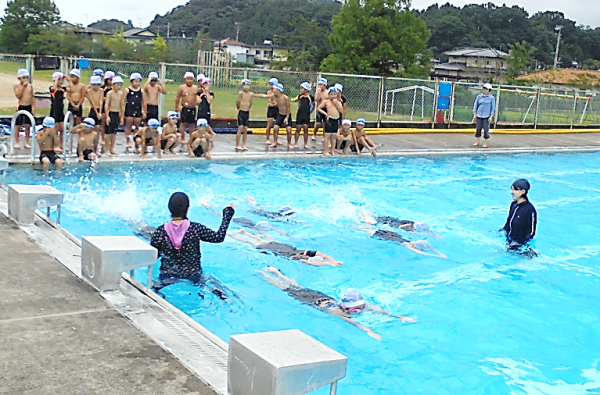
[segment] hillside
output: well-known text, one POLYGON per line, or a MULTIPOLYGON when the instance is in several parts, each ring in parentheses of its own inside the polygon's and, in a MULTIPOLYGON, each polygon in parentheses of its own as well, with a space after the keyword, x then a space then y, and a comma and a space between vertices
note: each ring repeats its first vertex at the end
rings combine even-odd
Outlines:
POLYGON ((278 38, 293 32, 290 24, 295 17, 302 15, 308 20, 316 19, 319 25, 329 34, 331 18, 339 11, 341 4, 335 1, 279 0, 192 0, 185 5, 177 7, 163 16, 158 16, 150 23, 150 30, 165 35, 168 23, 171 36, 180 36, 184 34, 188 37, 195 36, 199 33, 208 35, 213 40, 229 37, 236 37, 236 22, 240 22, 239 40, 250 44, 261 43, 266 39, 272 39, 278 45, 278 38))
POLYGON ((89 27, 98 29, 103 30, 109 32, 116 31, 120 31, 122 27, 126 31, 133 28, 133 25, 130 19, 127 24, 126 23, 116 19, 111 19, 109 20, 103 19, 89 25, 89 27))

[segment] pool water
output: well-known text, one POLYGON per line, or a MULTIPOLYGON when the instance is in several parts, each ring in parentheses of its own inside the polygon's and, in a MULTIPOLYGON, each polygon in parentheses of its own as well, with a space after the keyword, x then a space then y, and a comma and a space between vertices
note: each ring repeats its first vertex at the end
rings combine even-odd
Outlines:
MULTIPOLYGON (((218 279, 238 296, 225 302, 184 282, 163 289, 165 298, 226 341, 231 334, 297 328, 349 357, 347 376, 339 383, 339 394, 600 394, 600 304, 600 244, 600 153, 564 153, 548 155, 533 154, 351 160, 218 162, 100 165, 95 171, 82 167, 71 168, 62 173, 12 168, 9 173, 9 183, 49 184, 66 193, 61 224, 74 235, 132 235, 129 223, 143 221, 155 227, 169 220, 167 202, 171 193, 182 190, 191 196, 190 219, 217 229, 220 219, 199 204, 206 199, 219 211, 231 201, 236 202, 236 215, 260 221, 243 198, 250 195, 271 210, 288 203, 298 211, 296 222, 272 222, 295 237, 270 234, 275 240, 306 249, 316 249, 344 262, 341 267, 313 267, 263 253, 229 238, 221 245, 202 244, 204 271, 218 279), (300 303, 267 282, 258 271, 273 265, 302 285, 339 298, 349 286, 361 290, 368 301, 391 312, 419 319, 416 324, 403 324, 400 320, 367 312, 356 320, 383 336, 380 342, 338 318, 300 303), (524 177, 531 181, 530 199, 539 213, 538 231, 533 247, 540 255, 532 259, 505 251, 504 239, 497 229, 503 227, 511 200, 510 185, 514 179, 524 177), (395 243, 374 239, 360 229, 363 209, 371 213, 427 222, 443 238, 427 237, 428 241, 449 259, 418 255, 395 243)), ((135 274, 144 282, 144 269, 135 274)), ((326 388, 315 393, 328 394, 326 388)), ((416 235, 404 234, 413 241, 416 235)))

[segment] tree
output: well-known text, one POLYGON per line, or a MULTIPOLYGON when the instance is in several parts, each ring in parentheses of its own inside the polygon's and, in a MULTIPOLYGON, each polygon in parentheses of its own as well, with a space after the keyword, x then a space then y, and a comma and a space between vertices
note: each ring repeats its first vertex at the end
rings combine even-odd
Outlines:
POLYGON ((23 49, 23 52, 28 53, 42 55, 73 56, 77 56, 81 55, 83 50, 82 41, 74 32, 55 26, 50 27, 41 27, 38 34, 30 35, 26 44, 23 49))
POLYGON ((280 38, 284 44, 290 48, 287 54, 287 60, 272 62, 272 68, 277 69, 287 69, 303 71, 318 71, 320 64, 327 55, 327 37, 324 29, 320 27, 315 19, 307 20, 302 14, 293 20, 289 25, 294 29, 291 33, 280 38))
POLYGON ((583 64, 583 69, 590 70, 600 70, 600 61, 592 59, 587 59, 583 64))
POLYGON ((347 0, 339 12, 332 20, 332 32, 329 38, 334 51, 323 62, 321 67, 322 71, 390 76, 425 77, 430 74, 430 54, 426 47, 427 42, 431 34, 424 22, 409 9, 410 0, 347 0))
POLYGON ((13 0, 8 2, 5 10, 5 14, 0 20, 2 24, 0 32, 0 44, 4 51, 16 53, 20 53, 31 35, 38 34, 41 28, 50 27, 59 22, 60 18, 59 10, 52 0, 13 0))
POLYGON ((511 84, 516 83, 519 76, 526 73, 533 59, 536 49, 535 47, 530 47, 525 40, 514 44, 509 44, 510 51, 509 55, 506 59, 508 72, 507 77, 507 81, 511 84))
POLYGON ((120 32, 114 31, 114 37, 105 38, 105 44, 113 59, 122 60, 134 60, 134 52, 135 46, 125 40, 124 35, 124 31, 122 27, 120 32))
POLYGON ((160 35, 156 35, 158 36, 153 40, 153 44, 152 55, 149 60, 156 63, 161 62, 165 62, 168 57, 168 48, 165 40, 160 35))

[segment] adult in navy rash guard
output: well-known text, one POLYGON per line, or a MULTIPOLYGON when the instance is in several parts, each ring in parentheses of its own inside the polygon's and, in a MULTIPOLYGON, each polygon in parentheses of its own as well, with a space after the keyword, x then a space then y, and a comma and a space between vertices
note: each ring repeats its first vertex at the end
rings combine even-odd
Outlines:
POLYGON ((506 233, 507 239, 512 246, 525 244, 532 239, 535 235, 537 223, 537 214, 535 208, 529 201, 527 195, 530 188, 529 182, 524 179, 518 179, 511 185, 511 192, 513 199, 509 210, 509 214, 503 229, 506 233))

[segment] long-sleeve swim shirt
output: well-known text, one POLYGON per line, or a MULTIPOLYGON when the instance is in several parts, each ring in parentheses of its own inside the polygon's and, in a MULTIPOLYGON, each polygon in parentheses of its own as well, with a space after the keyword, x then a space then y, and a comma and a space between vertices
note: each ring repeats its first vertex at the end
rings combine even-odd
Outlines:
POLYGON ((509 241, 523 244, 532 239, 535 235, 537 223, 537 213, 533 205, 527 200, 519 204, 513 201, 510 207, 508 216, 505 224, 503 228, 509 241))

